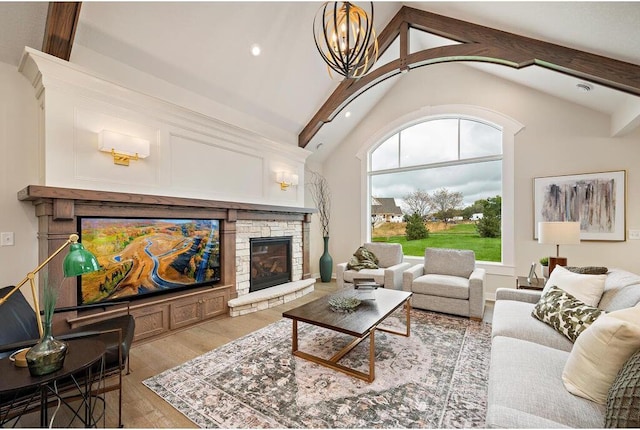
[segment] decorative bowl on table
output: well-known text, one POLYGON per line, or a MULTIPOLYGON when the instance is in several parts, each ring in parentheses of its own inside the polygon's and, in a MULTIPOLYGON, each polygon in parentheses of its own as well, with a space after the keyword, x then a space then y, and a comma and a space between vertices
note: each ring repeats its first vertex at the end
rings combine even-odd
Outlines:
POLYGON ((337 296, 329 299, 329 304, 332 310, 336 312, 340 312, 347 313, 352 312, 361 304, 360 300, 354 297, 349 297, 337 296))

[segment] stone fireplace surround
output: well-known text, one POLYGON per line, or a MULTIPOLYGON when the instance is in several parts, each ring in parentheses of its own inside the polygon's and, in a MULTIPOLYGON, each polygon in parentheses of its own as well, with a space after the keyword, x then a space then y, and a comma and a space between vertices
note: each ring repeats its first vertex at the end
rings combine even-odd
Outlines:
MULTIPOLYGON (((230 313, 229 302, 235 299, 242 304, 234 315, 239 315, 268 307, 313 291, 314 280, 310 279, 309 246, 311 215, 315 209, 148 195, 30 185, 17 193, 20 201, 32 201, 38 221, 39 261, 43 261, 68 239, 69 234, 77 232, 77 216, 207 218, 220 219, 221 257, 221 281, 216 285, 135 300, 130 303, 130 311, 136 318, 136 340, 158 335, 213 317, 230 313), (290 285, 271 287, 268 299, 261 299, 258 293, 258 299, 249 299, 249 237, 292 236, 292 281, 290 285)), ((39 273, 40 291, 45 273, 52 285, 61 285, 57 307, 76 306, 77 280, 62 276, 62 254, 58 256, 39 273)), ((76 327, 124 311, 120 308, 112 311, 67 312, 56 323, 76 327)))

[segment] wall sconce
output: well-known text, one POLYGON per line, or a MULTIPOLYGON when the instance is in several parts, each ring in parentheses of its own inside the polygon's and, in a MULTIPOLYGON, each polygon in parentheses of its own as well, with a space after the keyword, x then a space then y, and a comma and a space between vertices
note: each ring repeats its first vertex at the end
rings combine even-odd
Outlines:
POLYGON ((288 172, 281 171, 276 173, 276 180, 280 185, 282 191, 286 191, 288 187, 293 186, 298 186, 298 175, 288 172))
POLYGON ((99 140, 98 149, 104 152, 108 152, 112 154, 114 160, 114 164, 128 166, 131 160, 136 160, 148 157, 150 153, 150 142, 144 139, 126 135, 106 130, 102 130, 99 134, 99 140))

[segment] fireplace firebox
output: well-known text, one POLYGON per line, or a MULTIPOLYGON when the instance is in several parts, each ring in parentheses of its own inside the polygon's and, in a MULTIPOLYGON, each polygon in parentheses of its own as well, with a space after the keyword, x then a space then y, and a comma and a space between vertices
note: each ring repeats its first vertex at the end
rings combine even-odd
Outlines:
POLYGON ((291 237, 262 237, 262 238, 250 238, 250 266, 251 268, 249 293, 292 281, 291 280, 291 237))

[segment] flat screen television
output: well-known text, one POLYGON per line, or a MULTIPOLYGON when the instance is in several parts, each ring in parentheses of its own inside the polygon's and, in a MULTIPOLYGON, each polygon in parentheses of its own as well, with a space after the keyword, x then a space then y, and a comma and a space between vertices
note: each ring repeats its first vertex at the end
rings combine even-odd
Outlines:
POLYGON ((78 221, 81 244, 98 258, 102 270, 79 277, 78 304, 87 304, 118 300, 130 300, 156 294, 199 286, 211 285, 220 281, 220 251, 219 220, 211 219, 182 219, 81 217, 78 221))

